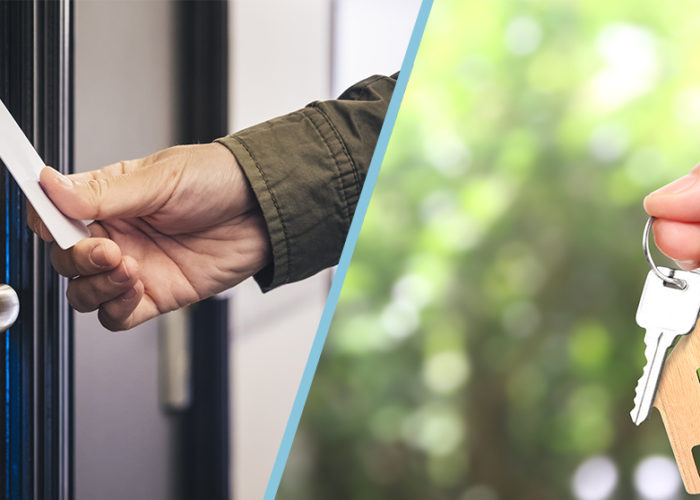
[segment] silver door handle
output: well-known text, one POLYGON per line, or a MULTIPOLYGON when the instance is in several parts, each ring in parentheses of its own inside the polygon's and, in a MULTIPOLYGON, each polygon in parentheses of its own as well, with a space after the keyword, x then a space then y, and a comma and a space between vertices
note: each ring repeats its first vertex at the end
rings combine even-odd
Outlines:
POLYGON ((191 357, 189 324, 190 320, 190 308, 182 308, 163 315, 159 318, 159 349, 158 353, 159 365, 159 396, 161 404, 168 411, 180 411, 188 408, 192 398, 190 385, 191 373, 191 357))
POLYGON ((0 284, 0 333, 10 328, 15 322, 18 316, 20 307, 18 295, 13 288, 6 284, 0 284))

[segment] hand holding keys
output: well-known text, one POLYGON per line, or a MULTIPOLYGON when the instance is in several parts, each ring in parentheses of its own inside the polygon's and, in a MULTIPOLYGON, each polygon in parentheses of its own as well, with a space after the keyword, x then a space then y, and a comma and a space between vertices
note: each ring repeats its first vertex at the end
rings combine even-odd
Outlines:
POLYGON ((692 454, 693 447, 700 444, 700 427, 696 423, 700 408, 700 383, 696 371, 700 365, 700 331, 694 332, 700 310, 700 273, 656 267, 649 253, 648 239, 653 221, 653 216, 646 224, 643 240, 643 249, 651 268, 645 283, 637 313, 637 323, 647 330, 644 338, 646 363, 643 373, 637 384, 634 409, 630 412, 632 419, 637 426, 648 417, 652 406, 657 406, 662 416, 686 489, 690 493, 700 493, 700 476, 692 454), (666 356, 678 337, 688 335, 680 340, 667 361, 666 356), (664 364, 668 364, 664 377, 662 371, 664 364))

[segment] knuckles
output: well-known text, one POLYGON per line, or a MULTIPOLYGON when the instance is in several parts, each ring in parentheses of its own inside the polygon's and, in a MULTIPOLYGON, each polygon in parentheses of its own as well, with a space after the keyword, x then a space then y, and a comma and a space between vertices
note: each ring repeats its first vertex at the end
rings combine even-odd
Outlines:
POLYGON ((89 198, 88 206, 95 208, 90 217, 96 220, 101 220, 101 201, 103 198, 104 194, 109 188, 108 184, 109 180, 108 178, 94 178, 88 180, 85 185, 87 189, 87 194, 89 198))
POLYGON ((111 316, 104 306, 99 308, 98 315, 98 319, 103 326, 108 330, 112 332, 119 332, 128 329, 128 325, 126 321, 122 319, 117 319, 111 316))
POLYGON ((66 297, 70 305, 77 311, 83 313, 94 311, 100 304, 92 304, 84 298, 85 295, 78 285, 73 282, 68 285, 66 292, 66 297))

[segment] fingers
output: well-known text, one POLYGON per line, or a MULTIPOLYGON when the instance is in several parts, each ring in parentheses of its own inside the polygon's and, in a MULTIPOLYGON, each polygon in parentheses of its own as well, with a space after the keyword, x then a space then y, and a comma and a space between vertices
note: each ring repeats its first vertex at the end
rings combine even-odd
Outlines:
POLYGON ((654 224, 654 237, 658 248, 665 254, 676 261, 680 268, 688 270, 700 267, 700 165, 696 165, 688 174, 657 190, 647 196, 644 201, 644 207, 648 214, 658 218, 654 224))
POLYGON ((91 237, 80 241, 74 246, 67 250, 62 250, 56 244, 52 245, 50 254, 52 264, 58 273, 70 278, 78 276, 89 276, 115 269, 122 261, 122 255, 119 246, 113 241, 107 238, 91 237))
POLYGON ((80 312, 89 312, 114 299, 130 291, 138 283, 138 267, 136 261, 130 257, 125 257, 116 268, 108 272, 103 272, 95 275, 80 277, 70 281, 66 294, 71 306, 80 312))
POLYGON ((654 222, 654 237, 657 247, 666 255, 675 260, 682 269, 690 270, 700 267, 700 223, 690 223, 663 219, 659 219, 654 222))
POLYGON ((169 195, 167 187, 174 185, 171 181, 176 180, 177 171, 165 168, 117 168, 110 166, 101 171, 65 176, 47 166, 41 171, 40 178, 41 185, 49 197, 63 213, 72 218, 99 220, 118 217, 135 217, 147 215, 163 204, 169 195))
POLYGON ((700 164, 688 174, 648 195, 644 201, 644 207, 648 214, 660 218, 688 222, 700 222, 700 181, 700 164))
POLYGON ((68 286, 67 297, 70 305, 79 312, 89 312, 99 309, 98 318, 104 327, 112 331, 127 330, 158 313, 149 310, 149 305, 142 302, 144 297, 145 289, 143 282, 138 279, 138 265, 134 259, 128 256, 115 268, 108 272, 72 279, 68 286), (143 304, 142 310, 139 312, 139 304, 143 304))
POLYGON ((69 250, 62 250, 55 244, 51 246, 51 261, 57 272, 72 279, 68 284, 66 295, 70 305, 79 312, 88 312, 99 309, 98 318, 107 329, 114 331, 128 329, 159 314, 158 310, 153 301, 144 301, 145 287, 140 279, 138 262, 130 256, 123 256, 116 242, 104 237, 108 235, 98 223, 90 226, 93 237, 82 240, 69 250))
POLYGON ((107 329, 115 331, 128 329, 158 314, 157 311, 149 311, 146 304, 139 315, 137 309, 143 298, 145 287, 139 277, 139 271, 137 261, 129 256, 122 256, 118 246, 111 240, 104 238, 89 238, 78 243, 72 249, 64 251, 52 244, 51 255, 52 262, 58 273, 71 277, 78 276, 69 282, 66 293, 69 304, 79 312, 89 312, 99 309, 98 318, 107 329))
POLYGON ((98 314, 98 318, 102 324, 106 328, 112 331, 127 330, 146 319, 139 317, 137 309, 142 302, 144 294, 144 286, 141 281, 137 281, 136 284, 127 291, 119 296, 101 305, 98 314))

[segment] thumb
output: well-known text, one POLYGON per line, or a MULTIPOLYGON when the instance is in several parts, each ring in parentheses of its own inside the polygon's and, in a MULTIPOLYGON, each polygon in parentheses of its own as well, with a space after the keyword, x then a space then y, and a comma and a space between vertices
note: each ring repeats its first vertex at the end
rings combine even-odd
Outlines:
POLYGON ((101 220, 111 218, 137 217, 150 214, 159 206, 164 194, 162 187, 153 176, 158 174, 152 168, 138 168, 126 173, 111 175, 98 171, 65 176, 50 167, 45 167, 40 174, 40 184, 49 197, 64 214, 75 219, 86 219, 101 220))
POLYGON ((651 193, 644 200, 644 207, 648 214, 660 218, 688 222, 696 222, 700 221, 700 173, 695 167, 690 173, 651 193))

